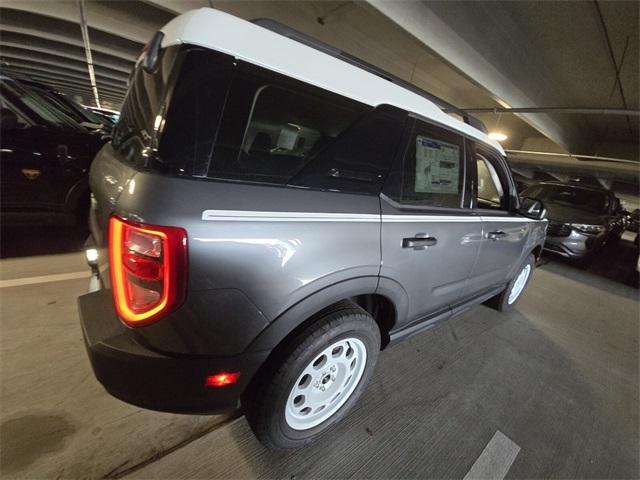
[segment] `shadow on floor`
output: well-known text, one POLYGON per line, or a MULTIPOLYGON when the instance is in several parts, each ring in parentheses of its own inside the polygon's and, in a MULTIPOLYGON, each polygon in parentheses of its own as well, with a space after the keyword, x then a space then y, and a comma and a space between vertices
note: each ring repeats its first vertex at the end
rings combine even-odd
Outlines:
POLYGON ((81 251, 89 233, 87 229, 82 227, 5 227, 0 230, 0 258, 8 258, 67 253, 81 251))
POLYGON ((629 242, 620 241, 604 245, 602 250, 597 253, 595 258, 587 265, 568 260, 552 253, 545 252, 539 266, 554 270, 554 265, 560 264, 568 268, 557 268, 558 272, 566 276, 582 280, 589 278, 582 273, 586 272, 633 287, 638 288, 640 275, 636 270, 639 252, 638 247, 629 242))

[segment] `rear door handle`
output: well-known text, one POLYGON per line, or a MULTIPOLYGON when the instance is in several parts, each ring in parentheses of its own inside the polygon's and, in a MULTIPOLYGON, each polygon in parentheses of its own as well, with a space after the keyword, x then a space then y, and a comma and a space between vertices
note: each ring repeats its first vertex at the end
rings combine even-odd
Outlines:
POLYGON ((427 247, 434 246, 437 244, 437 238, 433 237, 413 237, 411 238, 404 238, 402 242, 402 248, 406 248, 423 249, 427 247))
POLYGON ((488 239, 494 240, 494 241, 506 236, 507 235, 504 231, 498 230, 497 231, 493 231, 488 233, 487 238, 488 236, 488 239))

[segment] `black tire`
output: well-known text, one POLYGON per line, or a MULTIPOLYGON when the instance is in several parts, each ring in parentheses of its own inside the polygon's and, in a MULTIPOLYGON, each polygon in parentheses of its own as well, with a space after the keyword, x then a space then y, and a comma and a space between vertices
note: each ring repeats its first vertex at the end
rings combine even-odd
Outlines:
POLYGON ((508 284, 506 288, 501 293, 487 301, 485 304, 501 312, 505 312, 511 310, 521 298, 529 283, 533 274, 536 264, 535 258, 533 254, 530 254, 523 262, 512 280, 508 284), (527 266, 529 264, 530 272, 522 290, 516 299, 511 303, 509 303, 509 296, 514 286, 519 275, 527 266))
POLYGON ((572 264, 576 267, 583 270, 589 270, 592 266, 595 260, 596 255, 597 254, 593 251, 586 254, 585 256, 578 259, 572 260, 572 264))
POLYGON ((353 303, 345 301, 316 314, 309 325, 296 334, 279 349, 257 375, 257 377, 242 398, 242 405, 247 420, 256 437, 268 448, 277 449, 291 449, 301 447, 314 441, 345 417, 370 380, 380 349, 380 334, 378 326, 368 313, 353 303), (334 414, 318 425, 305 430, 294 429, 287 422, 285 410, 289 395, 306 368, 325 349, 339 340, 356 337, 366 348, 366 360, 363 373, 357 385, 345 402, 334 414))

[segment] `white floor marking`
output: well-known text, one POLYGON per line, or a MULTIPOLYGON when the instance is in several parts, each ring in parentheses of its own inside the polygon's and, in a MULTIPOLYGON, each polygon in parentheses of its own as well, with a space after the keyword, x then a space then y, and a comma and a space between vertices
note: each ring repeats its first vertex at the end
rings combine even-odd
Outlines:
POLYGON ((59 274, 55 274, 40 276, 21 278, 6 280, 0 280, 0 288, 12 287, 45 283, 61 281, 84 278, 90 278, 91 273, 88 269, 80 272, 76 272, 59 274))
POLYGON ((503 480, 521 448, 500 431, 496 432, 483 451, 464 478, 464 480, 484 480, 488 479, 495 480, 503 480))

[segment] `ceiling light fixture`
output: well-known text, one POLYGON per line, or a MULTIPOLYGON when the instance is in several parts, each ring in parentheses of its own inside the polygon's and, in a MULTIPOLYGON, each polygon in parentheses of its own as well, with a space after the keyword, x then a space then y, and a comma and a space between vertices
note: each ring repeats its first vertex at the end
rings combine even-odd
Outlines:
POLYGON ((507 135, 503 133, 498 131, 493 131, 495 132, 490 132, 488 135, 490 139, 500 142, 505 140, 509 137, 507 135))

